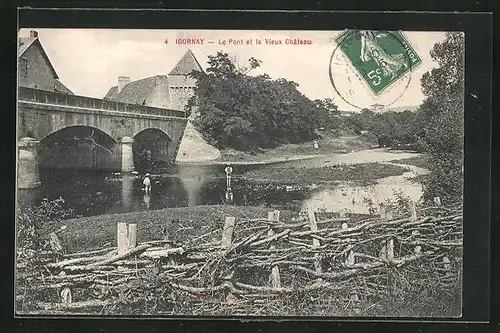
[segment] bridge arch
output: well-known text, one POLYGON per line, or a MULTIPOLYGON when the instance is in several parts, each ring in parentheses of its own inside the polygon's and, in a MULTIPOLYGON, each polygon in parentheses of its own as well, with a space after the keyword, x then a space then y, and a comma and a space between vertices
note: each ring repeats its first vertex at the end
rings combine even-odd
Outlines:
POLYGON ((120 168, 121 159, 119 143, 111 136, 105 132, 95 127, 79 125, 67 126, 52 132, 41 139, 39 145, 39 165, 43 167, 73 169, 86 169, 115 170, 120 168))
POLYGON ((157 128, 147 128, 137 133, 133 138, 133 142, 132 147, 134 159, 134 165, 138 171, 152 171, 154 166, 169 161, 169 153, 172 147, 173 141, 171 137, 162 130, 157 128))
POLYGON ((102 129, 94 126, 90 125, 76 123, 72 124, 54 127, 49 131, 45 133, 38 133, 38 135, 35 135, 30 131, 27 132, 26 136, 33 137, 37 138, 40 142, 46 141, 46 139, 50 139, 63 133, 74 130, 78 131, 79 134, 92 134, 92 130, 96 134, 100 135, 104 135, 115 143, 117 142, 113 135, 102 129), (88 129, 88 131, 84 132, 85 129, 88 129))

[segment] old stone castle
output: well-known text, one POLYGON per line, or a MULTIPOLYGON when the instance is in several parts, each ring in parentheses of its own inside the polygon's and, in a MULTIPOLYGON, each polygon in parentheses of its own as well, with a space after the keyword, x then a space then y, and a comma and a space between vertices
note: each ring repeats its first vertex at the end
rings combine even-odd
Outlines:
POLYGON ((188 75, 193 71, 204 71, 191 50, 187 50, 181 59, 167 75, 158 75, 130 82, 130 77, 124 76, 118 77, 117 86, 111 87, 103 99, 133 104, 179 110, 184 110, 189 98, 193 95, 196 84, 196 80, 188 75))
MULTIPOLYGON (((191 50, 188 49, 179 61, 167 75, 158 75, 134 81, 130 81, 130 77, 124 76, 118 77, 117 85, 110 88, 104 99, 133 104, 155 107, 179 110, 184 110, 189 100, 194 93, 194 89, 196 85, 196 80, 188 75, 193 71, 203 71, 202 67, 191 50)), ((176 158, 176 161, 181 162, 206 161, 216 159, 220 156, 220 151, 216 148, 208 144, 191 122, 196 113, 192 113, 188 122, 182 138, 176 158)))

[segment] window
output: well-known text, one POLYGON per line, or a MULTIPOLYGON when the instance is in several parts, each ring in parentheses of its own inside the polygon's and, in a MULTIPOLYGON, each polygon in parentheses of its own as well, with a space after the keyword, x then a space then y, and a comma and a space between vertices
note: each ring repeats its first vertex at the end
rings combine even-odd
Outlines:
POLYGON ((28 66, 27 59, 25 58, 20 58, 19 61, 19 72, 22 77, 26 77, 27 76, 28 66))

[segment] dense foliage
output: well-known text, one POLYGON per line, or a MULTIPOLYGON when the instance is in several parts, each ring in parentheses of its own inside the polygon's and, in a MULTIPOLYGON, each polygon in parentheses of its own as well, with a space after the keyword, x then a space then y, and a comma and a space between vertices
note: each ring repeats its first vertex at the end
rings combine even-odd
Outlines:
POLYGON ((431 172, 429 181, 426 187, 424 195, 429 199, 435 196, 439 196, 453 201, 462 197, 463 191, 464 123, 464 35, 460 33, 451 33, 446 33, 446 39, 442 42, 436 43, 431 52, 431 56, 440 66, 423 75, 421 80, 423 93, 427 97, 419 109, 420 116, 423 120, 423 131, 425 135, 425 149, 429 158, 431 172))
POLYGON ((40 205, 27 207, 18 208, 17 212, 16 235, 16 311, 22 312, 28 310, 32 310, 37 307, 36 300, 45 299, 51 299, 54 295, 38 289, 37 283, 32 283, 37 280, 46 273, 44 266, 44 262, 58 258, 62 255, 61 250, 53 241, 49 236, 49 232, 54 232, 56 228, 63 219, 69 218, 75 216, 74 211, 68 207, 62 198, 53 201, 43 200, 40 205))
POLYGON ((402 144, 418 150, 421 148, 421 135, 422 135, 420 122, 416 113, 408 110, 401 112, 390 111, 382 113, 376 113, 368 109, 363 109, 361 112, 353 115, 348 119, 350 127, 357 132, 368 131, 377 137, 378 142, 380 146, 393 147, 401 147, 402 144))
POLYGON ((315 130, 329 112, 326 108, 333 108, 331 104, 322 105, 309 99, 297 90, 297 83, 282 78, 274 80, 267 75, 250 76, 248 72, 260 66, 261 62, 254 58, 249 59, 249 67, 237 68, 233 59, 227 53, 219 52, 215 55, 209 56, 209 66, 206 73, 194 71, 191 75, 198 79, 195 94, 188 105, 192 113, 196 108, 197 116, 195 124, 211 143, 221 148, 231 147, 240 150, 249 150, 272 147, 287 143, 297 143, 310 140, 316 137, 315 130))
POLYGON ((288 143, 297 143, 307 141, 317 137, 318 130, 325 130, 336 135, 353 134, 368 131, 377 137, 381 146, 395 146, 399 144, 413 144, 415 147, 418 142, 420 128, 416 124, 416 116, 414 112, 389 112, 377 114, 367 109, 351 117, 343 117, 334 102, 328 98, 312 101, 298 91, 296 82, 281 79, 273 80, 267 75, 252 76, 248 75, 250 71, 260 66, 261 62, 254 58, 250 58, 248 67, 238 68, 227 53, 219 52, 215 55, 209 56, 209 66, 206 73, 194 71, 191 75, 197 79, 196 93, 187 105, 190 112, 197 112, 196 125, 211 143, 221 148, 231 147, 240 150, 251 150, 257 148, 266 148, 288 143))

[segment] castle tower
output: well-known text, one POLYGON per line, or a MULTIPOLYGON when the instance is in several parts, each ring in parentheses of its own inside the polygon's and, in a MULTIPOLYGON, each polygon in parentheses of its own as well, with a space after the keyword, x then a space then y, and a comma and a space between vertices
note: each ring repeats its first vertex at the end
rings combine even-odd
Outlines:
MULTIPOLYGON (((171 108, 183 110, 191 96, 193 96, 196 85, 196 80, 188 75, 194 70, 199 71, 203 71, 203 69, 197 60, 192 51, 188 49, 181 59, 174 67, 169 74, 169 83, 171 108)), ((193 111, 188 122, 178 151, 177 158, 177 162, 195 162, 213 160, 220 157, 220 151, 206 142, 206 141, 195 127, 191 121, 197 115, 193 111)), ((187 188, 193 185, 186 184, 187 188)))
POLYGON ((190 49, 189 48, 183 56, 170 72, 168 75, 169 82, 170 102, 170 107, 179 110, 184 110, 190 97, 194 95, 194 89, 196 85, 196 80, 188 75, 193 71, 203 71, 203 69, 190 49))

